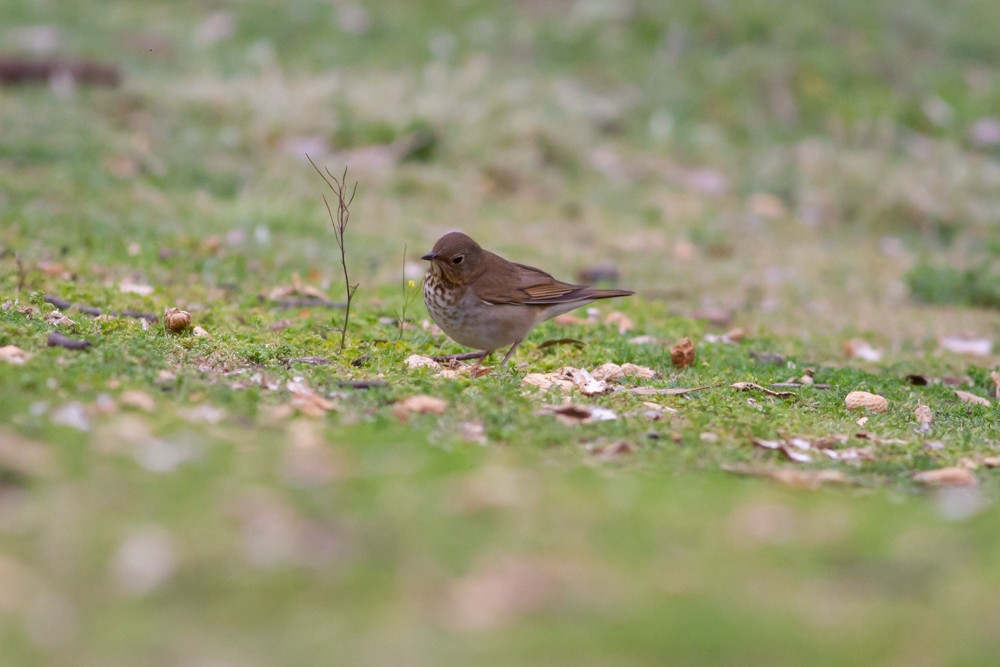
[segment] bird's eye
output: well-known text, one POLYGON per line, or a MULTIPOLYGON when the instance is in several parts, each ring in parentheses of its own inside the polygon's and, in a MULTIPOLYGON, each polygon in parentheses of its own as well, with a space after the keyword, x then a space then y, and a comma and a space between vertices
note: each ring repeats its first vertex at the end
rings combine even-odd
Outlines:
POLYGON ((464 258, 465 257, 460 255, 455 257, 451 260, 453 264, 457 265, 462 263, 464 258))

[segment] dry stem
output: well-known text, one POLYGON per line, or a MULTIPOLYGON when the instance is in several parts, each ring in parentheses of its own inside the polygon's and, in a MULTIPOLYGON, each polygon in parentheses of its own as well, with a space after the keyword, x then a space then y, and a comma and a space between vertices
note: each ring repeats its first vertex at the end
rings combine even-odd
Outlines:
POLYGON ((315 163, 310 156, 306 155, 310 163, 337 198, 337 210, 335 215, 325 193, 323 198, 339 250, 345 284, 346 296, 346 304, 343 323, 339 329, 341 334, 339 353, 343 352, 345 344, 352 300, 359 284, 351 284, 346 259, 345 233, 350 215, 349 208, 355 196, 358 183, 355 182, 348 197, 346 185, 347 166, 339 179, 326 168, 322 170, 315 163))

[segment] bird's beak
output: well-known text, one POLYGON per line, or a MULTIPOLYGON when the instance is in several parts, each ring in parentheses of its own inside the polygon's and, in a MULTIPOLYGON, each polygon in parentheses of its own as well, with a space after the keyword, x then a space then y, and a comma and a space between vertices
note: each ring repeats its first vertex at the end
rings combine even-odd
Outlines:
POLYGON ((428 260, 428 261, 436 259, 438 256, 438 254, 434 252, 431 252, 426 254, 421 257, 422 260, 428 260))

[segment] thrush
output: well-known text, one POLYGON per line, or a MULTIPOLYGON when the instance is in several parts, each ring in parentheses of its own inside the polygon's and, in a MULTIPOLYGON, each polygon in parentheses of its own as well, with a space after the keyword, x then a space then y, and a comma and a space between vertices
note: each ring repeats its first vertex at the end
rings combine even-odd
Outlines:
POLYGON ((431 262, 423 284, 424 299, 430 316, 447 335, 461 345, 482 351, 477 365, 496 349, 511 346, 500 365, 505 364, 528 333, 541 322, 600 299, 633 295, 631 290, 599 289, 560 281, 540 269, 509 261, 481 247, 470 237, 460 232, 450 232, 439 239, 431 251, 420 258, 431 262))

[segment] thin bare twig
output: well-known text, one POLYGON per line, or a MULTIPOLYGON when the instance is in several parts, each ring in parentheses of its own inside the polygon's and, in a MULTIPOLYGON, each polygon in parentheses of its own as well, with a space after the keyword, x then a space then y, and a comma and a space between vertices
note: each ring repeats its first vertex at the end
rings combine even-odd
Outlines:
POLYGON ((342 354, 345 344, 352 300, 359 284, 351 284, 346 259, 346 252, 345 233, 350 217, 350 212, 349 208, 353 201, 358 185, 356 180, 348 197, 347 190, 347 167, 339 179, 327 168, 320 169, 309 155, 305 155, 310 163, 337 198, 337 210, 335 215, 330 203, 324 193, 323 199, 339 250, 345 285, 346 295, 346 303, 343 324, 339 329, 341 337, 339 350, 342 354))
POLYGON ((401 270, 401 288, 403 299, 403 303, 401 311, 398 317, 398 326, 397 341, 402 338, 408 307, 414 296, 413 291, 408 290, 408 285, 413 281, 408 281, 406 277, 406 259, 408 247, 404 242, 402 269, 401 270))

